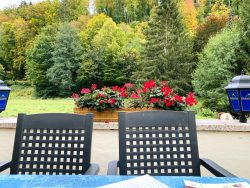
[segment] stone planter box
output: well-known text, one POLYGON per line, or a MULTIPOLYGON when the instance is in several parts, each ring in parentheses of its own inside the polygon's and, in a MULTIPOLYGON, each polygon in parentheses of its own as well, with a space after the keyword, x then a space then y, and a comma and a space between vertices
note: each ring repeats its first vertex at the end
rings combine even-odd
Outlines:
POLYGON ((137 111, 154 110, 158 110, 160 109, 150 108, 137 108, 135 109, 131 108, 127 108, 116 110, 106 110, 99 112, 93 109, 83 108, 74 107, 73 112, 76 114, 80 114, 93 113, 93 118, 94 122, 107 122, 105 123, 112 122, 117 122, 118 120, 118 112, 122 112, 123 111, 128 112, 137 111))

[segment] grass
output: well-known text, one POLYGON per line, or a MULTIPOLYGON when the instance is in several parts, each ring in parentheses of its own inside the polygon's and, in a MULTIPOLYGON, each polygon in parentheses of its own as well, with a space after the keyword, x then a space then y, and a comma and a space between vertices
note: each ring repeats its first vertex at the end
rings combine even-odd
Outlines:
MULTIPOLYGON (((0 117, 15 117, 20 113, 32 114, 41 113, 53 113, 51 112, 57 113, 55 112, 62 113, 73 113, 74 102, 72 98, 63 98, 47 99, 43 99, 37 98, 33 95, 34 91, 32 87, 22 86, 14 86, 14 85, 10 87, 12 88, 10 95, 7 106, 5 111, 0 114, 0 117)), ((200 108, 201 110, 202 100, 198 99, 199 103, 197 103, 199 104, 192 109, 199 113, 195 115, 197 119, 212 119, 213 117, 207 115, 210 113, 204 113, 204 109, 201 113, 200 108)))
POLYGON ((64 98, 48 99, 44 99, 36 98, 33 94, 33 88, 20 86, 12 86, 11 89, 12 89, 10 95, 7 106, 5 111, 0 114, 0 117, 16 117, 18 113, 28 113, 26 114, 44 113, 57 112, 62 113, 66 112, 67 113, 73 113, 74 102, 72 98, 64 98))

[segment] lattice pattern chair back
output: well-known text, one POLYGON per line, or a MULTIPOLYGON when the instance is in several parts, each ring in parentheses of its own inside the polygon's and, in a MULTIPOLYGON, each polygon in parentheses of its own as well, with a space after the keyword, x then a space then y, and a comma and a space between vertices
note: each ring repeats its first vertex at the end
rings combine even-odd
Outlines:
POLYGON ((10 173, 13 174, 83 174, 89 168, 90 164, 91 145, 93 121, 92 114, 83 115, 56 113, 52 113, 50 114, 37 114, 31 115, 19 114, 18 116, 17 127, 14 146, 12 162, 10 168, 10 173))
POLYGON ((119 113, 119 160, 118 164, 121 175, 140 175, 144 174, 157 175, 182 175, 193 176, 191 175, 200 176, 200 166, 198 151, 195 117, 194 113, 187 111, 183 112, 175 111, 145 111, 143 112, 134 112, 130 113, 122 112, 119 113))

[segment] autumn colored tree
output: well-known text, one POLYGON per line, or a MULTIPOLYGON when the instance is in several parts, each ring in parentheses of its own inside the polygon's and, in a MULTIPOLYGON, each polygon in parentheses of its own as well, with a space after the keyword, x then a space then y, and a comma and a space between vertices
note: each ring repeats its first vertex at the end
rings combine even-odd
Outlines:
POLYGON ((114 21, 103 14, 101 14, 92 18, 89 22, 86 29, 81 33, 82 40, 84 45, 84 59, 81 65, 80 69, 78 73, 78 78, 79 82, 84 83, 89 85, 94 81, 99 85, 112 85, 116 84, 120 85, 125 82, 130 80, 131 75, 138 60, 140 55, 140 51, 141 41, 138 35, 133 28, 125 24, 117 25, 114 21))
POLYGON ((188 31, 191 36, 195 36, 194 35, 196 31, 196 28, 198 23, 197 22, 197 17, 196 8, 195 8, 193 0, 185 0, 180 2, 180 12, 184 19, 184 24, 188 31))
POLYGON ((14 50, 15 48, 15 37, 14 30, 13 30, 11 22, 5 22, 1 24, 0 29, 0 55, 1 63, 3 66, 6 72, 6 75, 7 79, 13 79, 14 75, 13 70, 14 50))
POLYGON ((215 3, 211 10, 212 12, 207 16, 203 22, 199 24, 197 28, 196 33, 194 44, 194 48, 196 52, 201 52, 204 47, 207 43, 209 39, 209 38, 213 36, 219 32, 228 24, 229 18, 230 9, 224 4, 218 2, 216 3, 215 3))

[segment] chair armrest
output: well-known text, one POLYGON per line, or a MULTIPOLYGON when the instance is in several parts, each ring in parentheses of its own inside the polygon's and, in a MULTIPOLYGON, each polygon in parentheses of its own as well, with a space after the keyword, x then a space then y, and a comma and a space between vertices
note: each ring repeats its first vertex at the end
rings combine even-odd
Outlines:
POLYGON ((201 158, 203 159, 200 159, 201 165, 203 166, 216 176, 219 177, 238 177, 236 176, 223 168, 211 160, 205 158, 201 158))
POLYGON ((108 164, 107 176, 108 175, 118 175, 118 161, 116 160, 112 161, 111 160, 108 164))
POLYGON ((92 163, 90 167, 88 169, 84 174, 85 175, 97 175, 99 173, 99 169, 100 169, 99 165, 95 163, 92 163))
POLYGON ((0 162, 0 172, 4 171, 5 170, 10 167, 11 162, 0 162))

